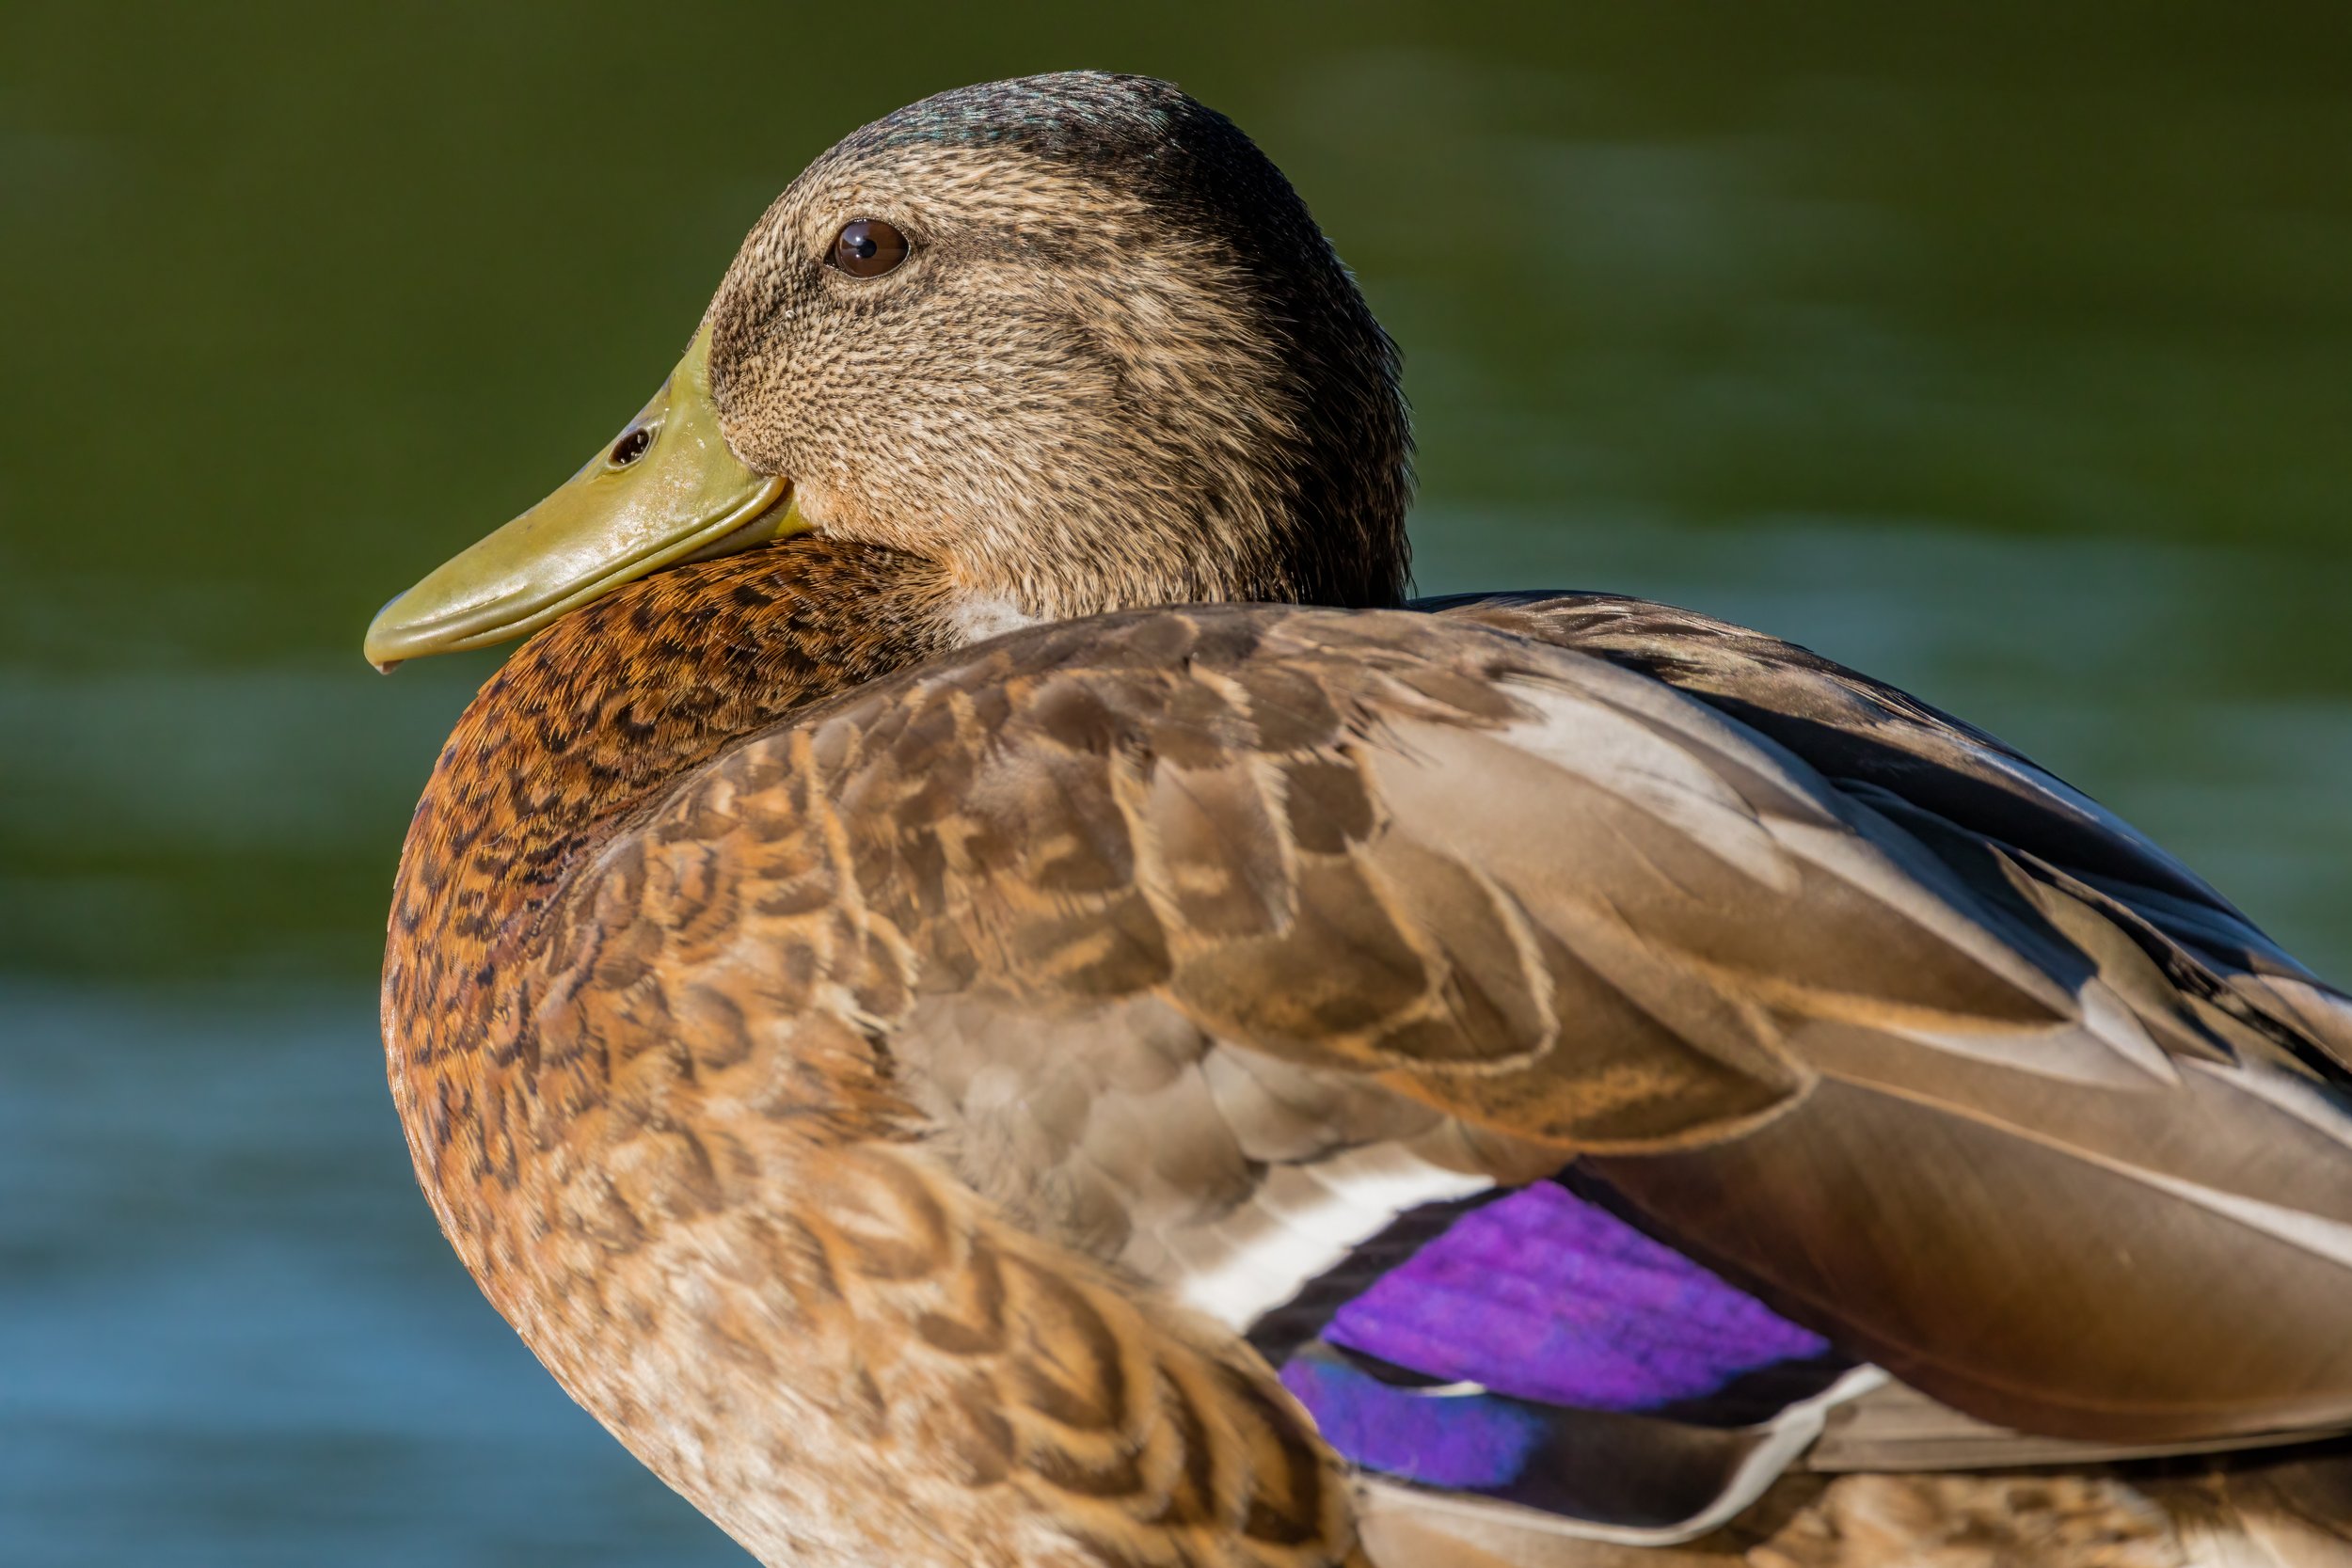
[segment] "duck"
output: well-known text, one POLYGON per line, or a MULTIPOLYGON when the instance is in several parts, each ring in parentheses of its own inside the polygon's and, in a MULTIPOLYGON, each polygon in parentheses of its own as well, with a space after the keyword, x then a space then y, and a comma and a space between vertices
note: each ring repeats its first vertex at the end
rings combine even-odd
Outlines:
POLYGON ((388 603, 364 639, 376 666, 527 638, 478 691, 431 768, 396 873, 381 991, 388 1078, 421 1191, 465 1267, 554 1378, 640 1460, 766 1564, 1123 1568, 2311 1564, 2352 1556, 2352 1004, 2149 837, 1986 732, 1789 642, 1672 607, 1591 591, 1408 597, 1411 444, 1397 350, 1289 182, 1234 123, 1161 80, 1080 71, 949 90, 874 120, 815 159, 754 226, 663 388, 570 482, 388 603))

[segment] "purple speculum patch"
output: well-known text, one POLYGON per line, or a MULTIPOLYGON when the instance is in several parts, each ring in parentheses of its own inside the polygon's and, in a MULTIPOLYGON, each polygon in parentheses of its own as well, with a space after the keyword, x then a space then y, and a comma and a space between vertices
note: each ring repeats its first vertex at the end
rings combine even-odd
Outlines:
POLYGON ((1506 1488, 1550 1439, 1543 1406, 1636 1413, 1691 1405, 1763 1369, 1828 1356, 1830 1345, 1691 1260, 1557 1183, 1544 1181, 1471 1211, 1337 1310, 1320 1333, 1325 1343, 1447 1386, 1432 1388, 1384 1377, 1326 1349, 1292 1357, 1280 1375, 1339 1452, 1369 1468, 1428 1484, 1483 1490, 1506 1488))

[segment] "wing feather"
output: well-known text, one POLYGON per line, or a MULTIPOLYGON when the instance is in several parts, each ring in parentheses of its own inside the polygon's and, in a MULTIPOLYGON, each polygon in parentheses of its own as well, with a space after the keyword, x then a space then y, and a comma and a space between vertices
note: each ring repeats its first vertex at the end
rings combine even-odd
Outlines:
POLYGON ((2338 1228, 2352 1218, 2352 1124, 2341 1055, 2352 1013, 2201 881, 2115 818, 1992 739, 1797 649, 1629 601, 1483 602, 1441 615, 1237 608, 1141 612, 1032 630, 880 685, 718 761, 644 832, 675 847, 703 798, 758 776, 728 808, 824 819, 854 891, 855 939, 907 955, 904 1000, 854 1017, 962 1178, 1033 1230, 1182 1292, 1283 1227, 1266 1173, 1442 1143, 1446 1180, 1523 1180, 1577 1156, 1644 1225, 1934 1395, 1987 1420, 2089 1440, 2165 1440, 2352 1421, 2352 1338, 2338 1332, 2352 1274, 2338 1228))

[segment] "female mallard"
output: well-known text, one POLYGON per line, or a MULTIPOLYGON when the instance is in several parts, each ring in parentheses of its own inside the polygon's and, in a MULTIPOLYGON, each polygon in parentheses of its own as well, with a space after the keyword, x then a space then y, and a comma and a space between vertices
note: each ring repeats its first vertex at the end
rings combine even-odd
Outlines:
POLYGON ((2173 1562, 2206 1528, 2333 1561, 2349 1487, 2324 1457, 2214 1467, 2135 1489, 2111 1477, 1821 1479, 1824 1472, 1998 1467, 2273 1444, 2352 1427, 2352 1009, 2155 845, 1988 736, 1798 648, 1680 611, 1607 595, 1519 594, 1402 606, 1408 446, 1392 348, 1286 182, 1232 125, 1160 82, 1073 73, 946 93, 862 129, 810 166, 755 228, 663 392, 572 483, 386 608, 366 644, 380 664, 543 629, 482 690, 441 755, 406 840, 383 990, 390 1080, 425 1193, 480 1284, 569 1392, 768 1563, 1279 1565, 1591 1562, 1671 1544, 1768 1560, 2173 1562))

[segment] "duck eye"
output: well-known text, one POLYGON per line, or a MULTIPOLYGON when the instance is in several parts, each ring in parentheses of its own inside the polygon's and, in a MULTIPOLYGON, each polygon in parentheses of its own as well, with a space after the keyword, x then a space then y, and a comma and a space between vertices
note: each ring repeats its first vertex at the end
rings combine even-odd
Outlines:
POLYGON ((609 462, 612 467, 627 467, 641 458, 651 444, 651 433, 646 427, 639 426, 628 430, 618 439, 609 454, 609 462))
POLYGON ((904 236, 886 221, 867 218, 850 222, 836 235, 829 258, 830 263, 849 275, 862 278, 877 277, 898 266, 906 257, 910 247, 904 236))

